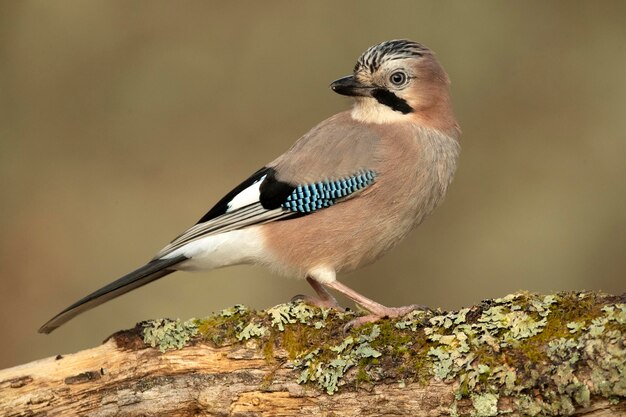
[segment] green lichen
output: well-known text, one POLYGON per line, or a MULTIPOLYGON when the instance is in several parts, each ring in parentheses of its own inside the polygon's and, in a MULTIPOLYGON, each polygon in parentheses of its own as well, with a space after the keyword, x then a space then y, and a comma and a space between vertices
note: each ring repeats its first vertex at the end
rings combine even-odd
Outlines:
POLYGON ((191 320, 183 322, 179 320, 159 319, 143 323, 143 338, 144 342, 152 347, 158 347, 161 352, 174 349, 180 349, 188 344, 189 341, 197 334, 198 330, 196 323, 191 320))
POLYGON ((276 327, 281 331, 285 331, 285 325, 297 323, 304 324, 311 324, 311 320, 318 317, 322 319, 314 322, 314 326, 318 329, 322 327, 323 321, 327 318, 330 311, 329 309, 318 309, 312 306, 302 303, 290 303, 278 305, 267 310, 267 314, 271 317, 271 326, 276 327))
POLYGON ((236 337, 241 334, 241 332, 254 317, 255 314, 246 307, 242 305, 236 305, 230 308, 225 309, 211 316, 201 319, 196 319, 195 322, 198 328, 198 335, 203 339, 211 342, 218 346, 220 346, 231 343, 235 340, 243 340, 236 337))
POLYGON ((471 416, 476 417, 488 417, 495 416, 499 415, 498 406, 498 394, 486 393, 484 394, 471 395, 471 399, 474 409, 471 413, 471 416))
POLYGON ((521 394, 520 393, 514 401, 517 409, 523 411, 524 415, 531 417, 537 416, 541 413, 543 409, 539 402, 530 396, 525 394, 521 394))
POLYGON ((373 325, 370 332, 362 334, 355 338, 351 335, 344 338, 340 344, 329 347, 330 351, 336 353, 334 357, 326 357, 321 361, 319 356, 320 350, 316 349, 311 356, 310 352, 302 358, 295 361, 296 368, 302 369, 298 382, 301 383, 314 382, 329 394, 336 392, 343 383, 342 379, 348 370, 358 365, 357 382, 361 383, 371 380, 364 368, 370 363, 369 358, 378 358, 383 354, 370 345, 380 334, 380 329, 377 325, 373 325))
POLYGON ((268 331, 267 327, 255 322, 249 322, 236 336, 239 341, 243 340, 247 340, 253 337, 263 337, 268 331))
POLYGON ((459 417, 458 406, 456 399, 450 406, 449 411, 450 417, 459 417))
MULTIPOLYGON (((566 415, 589 405, 593 396, 601 396, 613 401, 623 401, 626 396, 626 306, 623 299, 592 293, 571 293, 545 296, 517 293, 454 312, 417 311, 395 320, 385 320, 344 331, 345 325, 356 317, 355 313, 321 309, 297 302, 279 305, 259 312, 236 306, 203 319, 185 322, 175 321, 155 321, 144 324, 144 339, 146 343, 163 351, 194 342, 210 343, 219 346, 255 339, 268 362, 274 362, 277 349, 286 353, 290 365, 299 373, 298 383, 315 385, 330 395, 344 389, 355 389, 382 381, 397 381, 399 388, 412 383, 427 384, 433 379, 453 383, 456 388, 454 401, 450 406, 450 415, 459 415, 458 407, 471 407, 475 417, 505 414, 536 416, 566 415), (501 398, 506 398, 511 410, 497 409, 501 398)), ((265 384, 271 385, 271 375, 265 384)))

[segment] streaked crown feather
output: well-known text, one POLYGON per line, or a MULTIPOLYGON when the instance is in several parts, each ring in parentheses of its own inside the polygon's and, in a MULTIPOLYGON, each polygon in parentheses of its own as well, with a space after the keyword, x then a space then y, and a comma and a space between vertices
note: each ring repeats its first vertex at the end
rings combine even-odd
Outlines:
POLYGON ((364 68, 372 73, 378 70, 383 63, 393 60, 415 57, 419 57, 431 51, 428 48, 414 41, 403 39, 386 41, 368 48, 358 59, 354 69, 354 73, 364 68))

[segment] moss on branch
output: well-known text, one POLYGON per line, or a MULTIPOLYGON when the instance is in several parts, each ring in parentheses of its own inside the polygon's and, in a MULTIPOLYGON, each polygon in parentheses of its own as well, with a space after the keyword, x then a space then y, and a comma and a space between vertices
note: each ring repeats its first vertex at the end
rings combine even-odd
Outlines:
POLYGON ((344 390, 367 389, 379 382, 396 383, 399 388, 415 382, 425 385, 434 380, 454 384, 455 398, 449 409, 449 415, 493 416, 508 413, 523 415, 568 415, 581 408, 589 407, 593 398, 602 397, 616 403, 623 402, 626 396, 626 298, 593 293, 567 293, 543 296, 525 293, 518 293, 453 312, 415 312, 396 320, 385 320, 345 331, 346 324, 356 317, 355 313, 320 309, 300 303, 282 304, 264 311, 254 311, 239 305, 205 318, 185 321, 159 320, 140 323, 144 343, 161 350, 178 349, 190 344, 207 343, 218 347, 254 342, 268 363, 276 362, 278 350, 285 352, 285 361, 298 372, 298 383, 312 385, 329 394, 344 390))

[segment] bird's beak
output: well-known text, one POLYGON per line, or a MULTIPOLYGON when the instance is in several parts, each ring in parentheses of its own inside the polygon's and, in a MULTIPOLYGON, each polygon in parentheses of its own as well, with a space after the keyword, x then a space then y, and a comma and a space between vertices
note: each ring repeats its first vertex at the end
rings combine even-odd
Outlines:
POLYGON ((342 95, 351 96, 363 96, 370 97, 372 92, 373 87, 363 84, 357 80, 354 76, 350 75, 336 80, 330 84, 330 88, 335 92, 342 95))

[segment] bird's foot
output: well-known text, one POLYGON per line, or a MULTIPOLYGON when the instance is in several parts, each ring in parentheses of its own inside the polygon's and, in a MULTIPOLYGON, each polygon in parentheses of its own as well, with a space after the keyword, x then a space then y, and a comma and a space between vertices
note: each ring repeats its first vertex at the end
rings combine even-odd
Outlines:
POLYGON ((334 297, 324 298, 305 295, 300 294, 295 296, 290 300, 293 302, 300 301, 313 306, 320 308, 332 309, 337 311, 344 312, 347 310, 340 305, 334 297))
POLYGON ((404 316, 414 311, 430 311, 429 307, 423 305, 413 304, 413 305, 398 307, 387 307, 377 308, 376 311, 364 316, 357 317, 345 325, 344 331, 348 331, 352 328, 358 327, 368 323, 372 323, 384 318, 396 318, 404 316))

